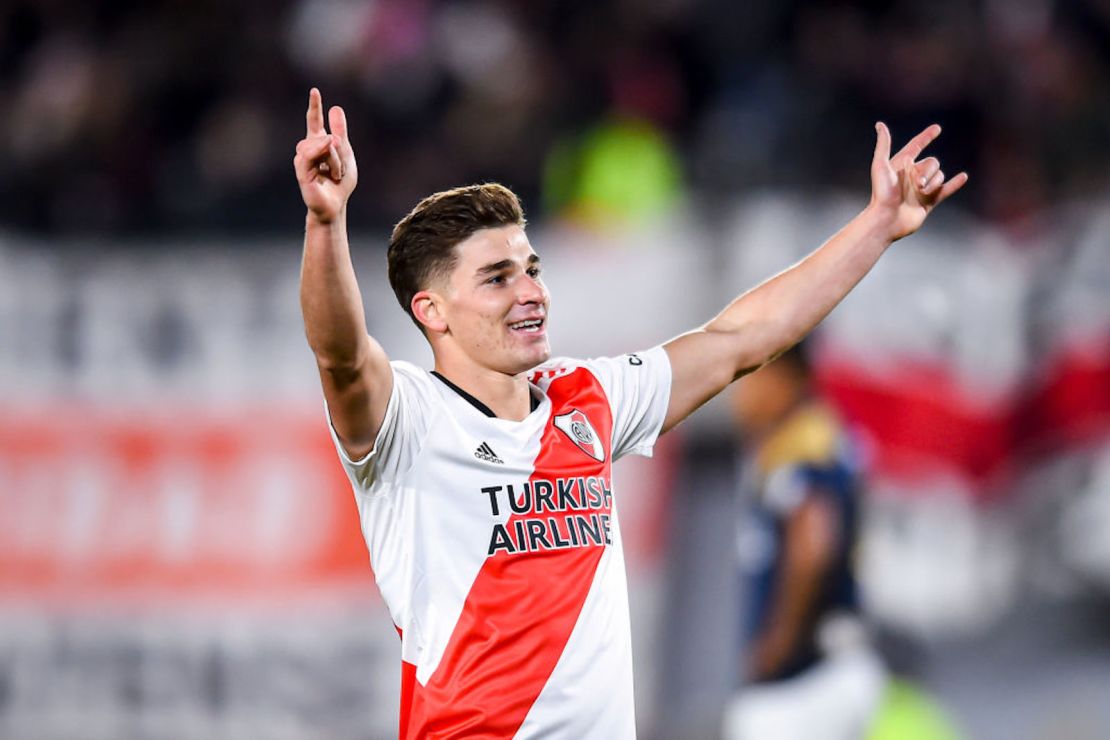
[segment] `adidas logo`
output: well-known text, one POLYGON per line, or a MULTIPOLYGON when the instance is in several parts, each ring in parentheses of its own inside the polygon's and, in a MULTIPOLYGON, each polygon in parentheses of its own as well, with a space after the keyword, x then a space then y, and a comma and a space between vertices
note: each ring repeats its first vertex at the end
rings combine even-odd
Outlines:
POLYGON ((484 442, 475 450, 474 455, 476 458, 487 462, 499 464, 504 464, 504 460, 500 459, 488 444, 484 442))

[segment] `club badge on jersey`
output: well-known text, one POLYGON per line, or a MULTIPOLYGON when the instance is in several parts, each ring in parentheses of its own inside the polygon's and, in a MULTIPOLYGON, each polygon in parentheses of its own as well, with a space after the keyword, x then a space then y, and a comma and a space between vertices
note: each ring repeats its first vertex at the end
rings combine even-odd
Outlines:
POLYGON ((605 451, 599 438, 588 418, 583 412, 576 408, 567 413, 556 416, 553 420, 554 425, 561 431, 581 450, 599 462, 605 462, 605 451))

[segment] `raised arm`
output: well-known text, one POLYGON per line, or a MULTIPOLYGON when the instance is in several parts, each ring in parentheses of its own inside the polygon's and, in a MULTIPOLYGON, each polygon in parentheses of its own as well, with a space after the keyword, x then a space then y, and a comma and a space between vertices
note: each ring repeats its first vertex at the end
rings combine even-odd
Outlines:
POLYGON ((367 334, 362 301, 351 260, 346 229, 346 204, 357 183, 357 164, 349 141, 344 111, 336 106, 329 110, 330 133, 325 129, 321 93, 314 87, 309 96, 306 137, 297 144, 294 166, 302 196, 307 207, 305 239, 301 275, 300 298, 308 342, 315 355, 332 422, 347 453, 357 460, 371 450, 381 424, 392 388, 392 371, 383 348, 367 334))
POLYGON ((869 205, 840 231, 802 261, 736 298, 717 316, 702 327, 671 340, 665 345, 672 367, 671 398, 662 430, 670 429, 737 378, 762 366, 802 339, 848 294, 878 260, 891 243, 918 230, 932 209, 967 183, 966 172, 945 181, 938 161, 932 157, 917 161, 924 148, 940 134, 940 126, 933 124, 911 140, 892 159, 890 131, 880 122, 871 170, 872 195, 869 205))

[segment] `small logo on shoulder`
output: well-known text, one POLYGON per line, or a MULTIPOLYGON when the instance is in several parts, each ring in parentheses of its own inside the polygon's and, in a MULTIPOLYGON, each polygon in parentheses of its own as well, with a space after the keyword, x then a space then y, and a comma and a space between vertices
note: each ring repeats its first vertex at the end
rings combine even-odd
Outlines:
POLYGON ((571 441, 584 452, 600 462, 605 462, 605 452, 597 433, 584 413, 579 410, 575 409, 567 413, 554 417, 553 422, 558 429, 566 434, 571 441))
POLYGON ((477 459, 492 463, 504 465, 505 464, 503 460, 499 458, 489 445, 485 441, 475 450, 474 455, 477 459))

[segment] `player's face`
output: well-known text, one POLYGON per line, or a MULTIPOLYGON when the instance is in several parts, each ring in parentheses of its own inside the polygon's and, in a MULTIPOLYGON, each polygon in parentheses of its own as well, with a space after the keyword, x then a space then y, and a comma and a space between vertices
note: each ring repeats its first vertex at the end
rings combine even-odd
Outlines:
POLYGON ((547 326, 550 297, 540 275, 539 260, 521 227, 513 225, 477 231, 457 246, 457 263, 451 276, 446 298, 446 316, 451 336, 463 351, 478 364, 509 374, 524 372, 547 360, 550 355, 547 326))

